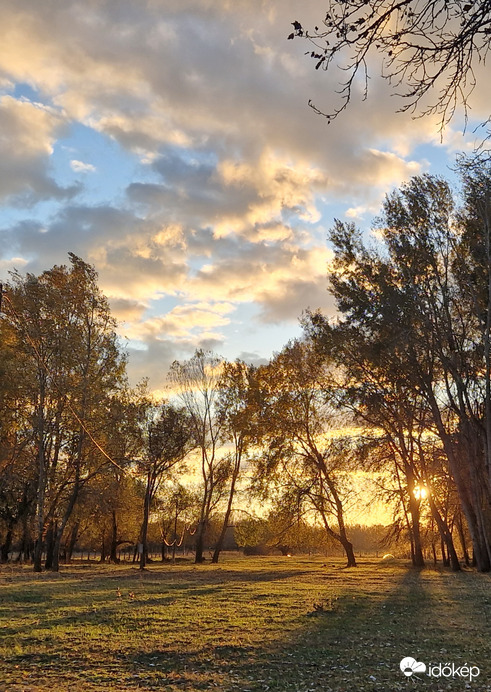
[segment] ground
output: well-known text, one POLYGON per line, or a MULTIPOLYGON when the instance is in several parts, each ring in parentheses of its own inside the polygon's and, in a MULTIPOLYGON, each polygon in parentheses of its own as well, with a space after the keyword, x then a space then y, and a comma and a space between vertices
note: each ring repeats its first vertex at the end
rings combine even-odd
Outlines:
POLYGON ((436 569, 414 570, 405 562, 361 558, 359 568, 344 568, 342 561, 315 557, 249 557, 225 556, 221 565, 153 564, 143 573, 127 565, 114 566, 81 564, 62 567, 60 574, 34 574, 29 567, 0 567, 0 689, 15 692, 77 692, 141 690, 186 691, 197 690, 303 692, 357 691, 392 692, 399 690, 458 690, 491 691, 491 576, 468 571, 458 574, 436 569), (477 666, 481 672, 471 683, 466 677, 404 676, 398 664, 407 655, 431 665, 447 664, 477 666))

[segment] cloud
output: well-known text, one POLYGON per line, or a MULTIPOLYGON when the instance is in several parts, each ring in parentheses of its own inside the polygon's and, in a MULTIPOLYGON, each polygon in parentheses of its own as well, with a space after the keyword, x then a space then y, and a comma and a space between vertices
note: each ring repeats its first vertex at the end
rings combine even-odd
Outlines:
POLYGON ((222 258, 218 257, 220 251, 215 252, 216 261, 202 267, 195 277, 188 282, 189 290, 194 295, 207 296, 217 300, 225 300, 238 303, 253 302, 261 307, 261 320, 274 322, 283 321, 296 321, 302 310, 309 306, 313 308, 321 307, 332 308, 332 302, 325 293, 327 265, 333 254, 324 246, 305 249, 292 244, 270 245, 264 243, 246 244, 238 241, 239 250, 234 256, 230 255, 230 243, 222 258))
POLYGON ((164 293, 173 293, 180 289, 187 275, 187 263, 174 226, 169 232, 160 223, 140 218, 130 211, 107 206, 70 205, 65 207, 46 224, 33 220, 22 221, 4 232, 8 246, 15 248, 19 255, 30 258, 27 269, 32 272, 39 272, 55 263, 66 264, 69 250, 95 265, 99 273, 101 287, 110 297, 145 302, 164 293))
MULTIPOLYGON (((258 330, 265 324, 291 327, 305 307, 335 310, 324 279, 330 254, 325 245, 325 227, 331 226, 334 213, 367 222, 391 187, 431 167, 417 147, 428 141, 444 154, 460 146, 457 133, 449 131, 440 143, 436 117, 414 120, 409 115, 396 114, 388 85, 373 72, 368 101, 355 91, 352 106, 330 125, 306 106, 311 97, 320 108, 331 106, 337 87, 337 75, 314 70, 302 41, 286 41, 294 18, 311 27, 323 19, 319 3, 303 3, 301 10, 295 0, 186 0, 154 0, 144 3, 122 0, 82 3, 77 0, 41 4, 36 0, 2 0, 0 11, 3 38, 0 56, 0 84, 7 94, 0 97, 0 198, 15 208, 3 222, 0 270, 18 258, 26 270, 36 272, 65 261, 70 250, 96 265, 102 286, 132 342, 130 357, 135 377, 153 372, 157 382, 170 359, 190 356, 197 344, 226 345, 230 331, 249 328, 239 320, 240 306, 254 305, 250 312, 258 330), (103 163, 90 148, 90 137, 96 132, 99 145, 110 145, 126 166, 103 171, 103 163), (67 164, 78 175, 97 171, 99 176, 84 176, 84 186, 66 186, 67 164), (83 146, 59 150, 77 129, 84 129, 83 146), (97 204, 92 196, 97 179, 97 204)), ((476 89, 477 116, 488 108, 486 90, 476 89)), ((268 346, 262 343, 254 357, 261 358, 268 346)))
POLYGON ((315 310, 321 308, 326 314, 333 315, 337 312, 333 296, 327 292, 326 271, 321 276, 317 276, 312 279, 288 279, 280 282, 273 293, 264 292, 258 295, 257 301, 262 307, 260 315, 262 321, 266 323, 281 323, 285 321, 293 321, 298 319, 304 310, 309 309, 315 310))
POLYGON ((259 367, 258 366, 267 364, 268 361, 255 352, 243 351, 236 357, 246 363, 259 367))
POLYGON ((20 257, 13 257, 6 259, 0 259, 0 270, 5 277, 7 272, 17 270, 23 270, 28 263, 27 259, 20 257))
POLYGON ((167 373, 171 364, 174 360, 192 355, 193 349, 191 348, 187 351, 180 348, 170 339, 166 340, 149 339, 146 343, 143 348, 135 348, 130 345, 126 349, 128 353, 131 366, 130 371, 130 381, 132 385, 152 375, 151 382, 152 389, 164 391, 167 387, 167 373))
POLYGON ((115 297, 110 298, 110 306, 112 314, 119 322, 132 322, 140 319, 148 306, 135 300, 115 297))
POLYGON ((82 173, 95 172, 97 168, 91 164, 86 163, 76 160, 70 160, 70 166, 73 171, 82 173))
POLYGON ((24 206, 52 198, 61 200, 72 197, 78 190, 77 185, 65 188, 56 183, 47 170, 48 163, 55 141, 62 135, 66 128, 66 122, 56 111, 36 103, 21 100, 5 95, 0 98, 0 128, 2 135, 0 139, 0 198, 15 204, 24 206))
POLYGON ((194 333, 202 339, 208 338, 211 332, 214 339, 222 339, 221 335, 211 330, 227 325, 230 321, 225 315, 235 309, 233 305, 229 303, 206 304, 202 303, 179 305, 163 315, 150 318, 133 324, 130 330, 125 332, 129 338, 143 340, 170 337, 187 340, 194 333))

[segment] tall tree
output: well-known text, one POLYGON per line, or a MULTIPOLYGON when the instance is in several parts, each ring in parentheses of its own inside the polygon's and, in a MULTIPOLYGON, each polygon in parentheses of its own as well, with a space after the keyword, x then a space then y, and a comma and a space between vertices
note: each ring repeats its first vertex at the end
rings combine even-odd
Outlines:
POLYGON ((324 358, 308 340, 291 342, 267 365, 260 368, 258 374, 261 389, 263 410, 260 433, 266 449, 264 466, 260 471, 267 479, 275 474, 288 492, 296 494, 300 501, 309 501, 321 518, 327 534, 341 544, 346 554, 349 566, 357 566, 352 544, 348 536, 345 519, 345 501, 348 493, 347 474, 350 452, 348 441, 332 433, 334 426, 340 426, 340 418, 334 409, 333 402, 332 375, 324 358))
POLYGON ((26 403, 29 391, 32 384, 24 367, 25 363, 19 349, 18 335, 6 319, 1 319, 0 324, 0 518, 5 532, 0 542, 0 561, 5 562, 8 558, 14 534, 20 524, 23 528, 22 544, 24 553, 28 552, 29 537, 28 530, 36 498, 37 472, 31 461, 35 452, 33 431, 30 422, 30 411, 26 403))
POLYGON ((223 425, 217 409, 220 392, 220 380, 222 360, 211 352, 197 350, 191 359, 182 362, 176 361, 172 364, 169 374, 170 382, 188 414, 191 422, 192 433, 200 455, 200 469, 202 484, 202 496, 200 516, 196 533, 196 550, 195 560, 198 564, 203 561, 204 541, 212 510, 217 498, 217 493, 223 489, 223 484, 228 472, 228 462, 220 457, 219 450, 223 425))
POLYGON ((378 369, 390 387, 411 390, 412 397, 423 401, 442 444, 472 537, 475 559, 479 570, 489 570, 491 563, 490 538, 491 532, 490 491, 486 438, 486 399, 488 395, 485 372, 485 329, 479 301, 471 300, 469 286, 479 283, 482 295, 487 296, 487 272, 484 286, 470 254, 463 219, 470 219, 465 208, 456 216, 451 191, 443 180, 428 175, 414 179, 387 197, 382 216, 377 224, 384 246, 380 252, 367 248, 354 226, 337 223, 330 236, 337 254, 330 280, 342 317, 339 328, 349 337, 338 355, 341 361, 355 362, 358 356, 350 351, 349 345, 355 343, 366 367, 378 369))
POLYGON ((57 570, 59 549, 63 533, 82 486, 104 465, 113 462, 97 440, 104 416, 108 396, 120 386, 124 377, 125 360, 119 349, 113 320, 106 300, 98 288, 95 269, 70 253, 70 267, 56 266, 37 277, 31 274, 24 277, 13 272, 11 283, 7 287, 4 305, 8 321, 17 334, 27 374, 32 384, 29 403, 37 452, 37 497, 34 569, 39 572, 42 567, 42 554, 45 547, 45 535, 49 538, 48 564, 57 570))
POLYGON ((230 473, 228 498, 221 530, 213 552, 212 562, 217 564, 226 535, 232 511, 237 484, 244 460, 255 434, 255 428, 254 424, 257 410, 254 400, 255 389, 254 384, 255 368, 240 360, 230 363, 224 363, 220 380, 220 394, 217 407, 217 414, 222 422, 222 442, 232 446, 229 453, 230 463, 230 473))
POLYGON ((100 431, 105 449, 116 463, 105 465, 94 481, 90 481, 89 493, 99 496, 98 508, 104 523, 104 543, 109 542, 109 561, 118 562, 117 552, 122 543, 132 543, 137 539, 133 534, 133 522, 128 521, 129 515, 140 516, 141 511, 136 484, 138 480, 131 471, 142 457, 145 424, 150 406, 145 380, 134 389, 130 389, 126 386, 108 399, 104 426, 100 431))

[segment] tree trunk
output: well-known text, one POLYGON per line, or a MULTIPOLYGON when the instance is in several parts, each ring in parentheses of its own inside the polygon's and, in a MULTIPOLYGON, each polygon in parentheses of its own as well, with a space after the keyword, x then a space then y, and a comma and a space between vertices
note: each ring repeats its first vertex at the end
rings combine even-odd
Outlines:
POLYGON ((440 546, 442 557, 442 561, 444 566, 449 566, 450 563, 446 553, 445 543, 442 537, 440 541, 440 546))
POLYGON ((8 527, 7 532, 5 536, 4 542, 2 544, 0 548, 0 563, 4 563, 8 562, 8 557, 11 547, 12 543, 13 531, 12 527, 8 527))
POLYGON ((117 531, 117 519, 116 512, 114 509, 112 512, 111 541, 110 546, 110 554, 109 559, 111 563, 116 564, 120 562, 120 560, 117 555, 118 542, 117 531))
POLYGON ((148 523, 149 521, 150 507, 154 482, 150 471, 147 476, 147 481, 144 504, 144 512, 140 535, 140 542, 141 548, 139 569, 144 571, 148 557, 147 549, 148 551, 147 543, 148 523))
POLYGON ((467 542, 465 537, 465 533, 463 523, 462 515, 460 510, 457 515, 456 522, 457 528, 462 549, 462 553, 464 561, 466 566, 470 566, 471 560, 467 548, 467 542))
POLYGON ((348 540, 345 529, 344 523, 341 524, 339 533, 335 532, 329 525, 326 514, 323 508, 319 506, 316 506, 321 516, 324 526, 327 535, 333 538, 340 543, 345 551, 347 559, 347 567, 355 567, 357 566, 352 543, 348 540))
POLYGON ((456 572, 461 570, 460 563, 455 548, 451 531, 446 520, 440 514, 430 493, 429 498, 429 502, 432 515, 436 522, 441 537, 442 545, 442 554, 443 562, 445 566, 451 565, 452 571, 456 572), (446 556, 445 553, 445 546, 446 548, 446 556))
POLYGON ((346 537, 342 538, 341 542, 346 553, 347 559, 348 560, 347 565, 349 567, 356 567, 357 565, 354 552, 353 545, 346 537))
POLYGON ((220 553, 222 549, 226 534, 231 513, 235 490, 236 483, 240 469, 240 451, 239 456, 235 463, 232 477, 230 490, 227 507, 221 531, 217 542, 215 548, 212 559, 212 563, 218 563, 220 553))
MULTIPOLYGON (((476 493, 479 488, 479 482, 474 482, 471 469, 472 461, 468 458, 459 458, 452 436, 447 433, 436 398, 431 386, 427 385, 425 393, 428 399, 440 438, 442 441, 446 456, 449 462, 449 468, 457 489, 462 509, 465 515, 473 547, 473 559, 478 570, 482 572, 491 571, 491 557, 488 550, 488 543, 486 530, 479 515, 479 508, 476 504, 476 493)), ((464 449, 470 441, 463 437, 460 450, 464 449)), ((477 505, 481 504, 477 500, 477 505)))
POLYGON ((53 556, 51 570, 55 572, 59 572, 59 564, 61 544, 64 531, 72 512, 79 494, 80 486, 78 478, 78 471, 77 473, 77 477, 66 509, 63 517, 55 532, 54 536, 55 536, 53 548, 53 556))
POLYGON ((54 542, 56 527, 54 520, 50 520, 46 534, 46 538, 45 540, 46 546, 46 550, 45 569, 51 569, 53 564, 54 546, 54 542))
POLYGON ((195 554, 195 563, 199 564, 205 561, 203 556, 204 546, 204 538, 206 527, 205 521, 201 521, 198 526, 196 533, 195 554))
POLYGON ((437 564, 437 556, 435 544, 434 540, 433 539, 431 545, 432 549, 433 561, 435 567, 437 564))
POLYGON ((106 559, 106 549, 105 532, 103 532, 102 537, 101 544, 101 548, 100 563, 105 563, 106 559))
POLYGON ((27 513, 23 515, 22 528, 22 536, 18 560, 20 562, 24 561, 25 562, 29 560, 31 556, 32 544, 32 538, 28 522, 29 517, 27 513))
POLYGON ((46 481, 46 463, 45 452, 44 425, 45 379, 45 375, 39 363, 38 364, 40 383, 39 403, 36 410, 37 418, 36 438, 38 449, 37 457, 38 461, 38 479, 36 513, 36 534, 34 552, 33 568, 35 572, 42 572, 42 557, 44 545, 44 519, 45 503, 46 481))
POLYGON ((414 496, 414 487, 409 487, 409 509, 411 516, 411 529, 414 548, 413 562, 413 566, 418 567, 424 567, 425 563, 422 548, 420 528, 420 502, 414 496))
POLYGON ((76 522, 72 529, 70 533, 70 537, 68 542, 67 551, 67 562, 71 562, 73 553, 78 537, 78 532, 80 524, 79 522, 76 522))

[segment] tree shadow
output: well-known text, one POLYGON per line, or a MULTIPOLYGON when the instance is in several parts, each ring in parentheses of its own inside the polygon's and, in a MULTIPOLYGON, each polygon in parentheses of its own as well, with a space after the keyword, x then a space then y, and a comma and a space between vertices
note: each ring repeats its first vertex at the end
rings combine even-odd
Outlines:
MULTIPOLYGON (((36 608, 47 637, 51 627, 68 629, 93 624, 108 627, 80 653, 74 644, 62 652, 37 652, 34 637, 30 651, 9 656, 11 665, 31 670, 42 667, 45 675, 65 680, 67 691, 82 668, 87 670, 87 690, 104 689, 113 683, 121 691, 134 689, 195 690, 298 692, 388 691, 406 690, 418 684, 428 690, 442 689, 441 680, 405 678, 399 667, 402 658, 409 656, 426 663, 444 661, 467 662, 486 667, 482 656, 491 639, 490 618, 485 611, 490 605, 489 586, 491 580, 480 575, 460 575, 372 565, 364 582, 353 572, 337 570, 313 573, 319 584, 319 593, 326 596, 324 607, 315 612, 299 597, 299 612, 290 618, 289 626, 283 630, 274 618, 264 641, 242 639, 239 626, 231 620, 233 610, 226 611, 225 602, 233 603, 235 595, 243 592, 249 582, 263 582, 265 586, 250 592, 260 612, 274 606, 275 592, 268 584, 283 583, 281 594, 285 592, 284 580, 304 575, 308 569, 243 573, 239 570, 207 572, 208 585, 202 584, 200 574, 187 573, 183 580, 156 580, 152 585, 157 589, 165 584, 166 593, 150 593, 140 602, 114 605, 114 589, 106 586, 101 593, 97 586, 74 599, 80 605, 89 594, 109 595, 113 601, 85 613, 54 613, 51 609, 60 596, 53 587, 50 591, 51 601, 41 604, 36 593, 27 599, 26 606, 36 608), (166 639, 166 626, 173 627, 169 619, 162 626, 161 645, 145 645, 145 608, 172 605, 176 598, 194 612, 195 619, 181 638, 166 639), (127 624, 141 629, 141 646, 135 638, 119 651, 110 644, 109 632, 120 625, 119 606, 128 607, 127 624), (201 597, 208 599, 216 594, 215 619, 203 622, 204 637, 198 628, 201 597), (99 667, 89 662, 101 659, 99 667)), ((463 689, 462 681, 445 680, 445 690, 463 689)), ((473 689, 483 692, 491 687, 474 684, 473 689)), ((14 636, 13 628, 7 627, 2 633, 14 636)), ((41 633, 38 643, 45 646, 41 633)))

